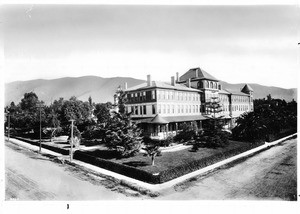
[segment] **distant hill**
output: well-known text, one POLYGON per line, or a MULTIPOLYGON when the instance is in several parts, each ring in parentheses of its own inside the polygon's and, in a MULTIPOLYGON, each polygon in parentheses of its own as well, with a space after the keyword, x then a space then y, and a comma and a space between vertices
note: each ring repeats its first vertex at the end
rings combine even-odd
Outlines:
POLYGON ((47 105, 48 104, 61 97, 68 99, 72 96, 76 96, 79 100, 87 101, 89 96, 91 96, 93 101, 97 103, 102 102, 106 102, 108 101, 113 102, 113 96, 115 92, 119 85, 123 86, 126 81, 129 87, 145 82, 145 81, 132 78, 122 77, 107 78, 103 78, 95 76, 85 76, 83 77, 69 77, 57 79, 49 80, 45 80, 41 79, 26 81, 18 81, 5 84, 5 105, 6 105, 13 101, 17 104, 23 97, 25 93, 33 91, 38 95, 39 99, 44 101, 47 105))
MULTIPOLYGON (((90 95, 95 103, 113 101, 113 96, 116 90, 119 85, 123 86, 126 81, 129 87, 146 82, 142 80, 126 77, 103 78, 95 76, 86 76, 82 77, 71 77, 49 80, 40 79, 27 81, 18 81, 5 84, 5 105, 7 105, 13 101, 17 104, 23 97, 24 93, 33 91, 38 95, 39 99, 48 104, 61 97, 68 99, 72 96, 76 96, 79 100, 87 101, 90 95)), ((249 84, 254 90, 254 98, 265 98, 269 93, 274 98, 286 99, 284 100, 289 101, 293 99, 297 100, 297 89, 285 89, 277 87, 270 87, 257 84, 249 84)), ((226 82, 222 82, 223 88, 235 91, 239 91, 245 84, 231 84, 226 82)))

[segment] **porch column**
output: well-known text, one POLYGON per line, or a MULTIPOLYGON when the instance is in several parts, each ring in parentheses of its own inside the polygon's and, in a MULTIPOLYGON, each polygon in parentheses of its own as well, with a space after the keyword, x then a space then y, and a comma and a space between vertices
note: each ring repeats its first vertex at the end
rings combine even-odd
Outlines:
POLYGON ((176 135, 178 131, 178 123, 175 123, 176 135))
POLYGON ((200 119, 199 124, 199 129, 202 130, 202 121, 200 119))

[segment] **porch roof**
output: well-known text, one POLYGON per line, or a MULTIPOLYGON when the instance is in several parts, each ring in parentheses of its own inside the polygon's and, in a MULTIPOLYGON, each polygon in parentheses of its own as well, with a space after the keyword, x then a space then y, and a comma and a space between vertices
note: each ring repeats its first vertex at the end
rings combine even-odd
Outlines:
POLYGON ((179 116, 164 116, 166 117, 161 116, 158 114, 153 118, 149 118, 141 119, 137 120, 137 122, 142 123, 161 124, 164 124, 176 122, 184 122, 200 120, 204 120, 208 119, 208 117, 201 115, 197 115, 179 116))

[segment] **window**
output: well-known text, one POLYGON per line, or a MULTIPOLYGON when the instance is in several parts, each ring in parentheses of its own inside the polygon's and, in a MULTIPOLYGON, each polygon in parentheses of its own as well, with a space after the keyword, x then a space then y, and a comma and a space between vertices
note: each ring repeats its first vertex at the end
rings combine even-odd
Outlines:
POLYGON ((161 105, 159 103, 158 108, 158 113, 161 114, 161 105))
POLYGON ((140 92, 140 96, 138 97, 140 97, 140 101, 144 100, 143 99, 143 94, 144 93, 140 92))
POLYGON ((182 105, 181 108, 181 113, 184 113, 184 105, 182 105))
POLYGON ((163 114, 167 113, 166 112, 166 107, 167 106, 163 105, 163 114))
POLYGON ((143 108, 143 114, 146 115, 147 114, 146 109, 146 105, 144 105, 143 108))
POLYGON ((166 99, 169 99, 169 92, 167 90, 166 95, 166 99))
POLYGON ((140 106, 140 115, 144 114, 143 113, 143 106, 140 106))
POLYGON ((213 88, 213 82, 210 82, 210 88, 213 88))
POLYGON ((152 105, 152 114, 156 114, 155 107, 155 105, 152 105))
POLYGON ((131 111, 133 115, 135 114, 134 109, 133 105, 132 107, 131 105, 131 111))
POLYGON ((175 111, 175 107, 176 106, 172 105, 172 112, 174 115, 175 111))
POLYGON ((138 106, 135 106, 135 115, 138 115, 138 106))
POLYGON ((158 89, 157 93, 158 95, 158 99, 161 99, 161 93, 158 89))
POLYGON ((209 88, 209 84, 208 81, 205 81, 205 88, 209 88))
POLYGON ((155 101, 155 91, 153 91, 155 90, 151 91, 153 101, 154 99, 155 101))
POLYGON ((176 112, 180 113, 180 105, 176 106, 179 108, 177 109, 178 111, 176 112))
POLYGON ((189 113, 191 113, 191 108, 192 108, 190 104, 189 106, 189 113))
POLYGON ((167 105, 167 112, 169 115, 170 111, 170 105, 167 105))

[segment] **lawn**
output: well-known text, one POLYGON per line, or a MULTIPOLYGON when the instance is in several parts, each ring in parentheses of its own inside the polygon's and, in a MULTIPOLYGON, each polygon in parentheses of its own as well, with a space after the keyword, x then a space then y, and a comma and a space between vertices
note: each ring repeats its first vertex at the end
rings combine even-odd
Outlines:
POLYGON ((92 151, 85 151, 86 154, 104 159, 117 163, 137 168, 144 171, 148 172, 152 174, 157 173, 177 167, 183 165, 185 165, 191 162, 211 157, 232 150, 244 147, 248 147, 249 143, 233 141, 230 141, 229 145, 225 147, 221 148, 222 147, 216 148, 201 148, 196 152, 192 152, 189 148, 178 151, 170 152, 165 152, 160 156, 155 157, 155 166, 151 166, 151 162, 150 158, 140 153, 134 157, 118 159, 116 157, 112 151, 96 149, 92 151))

